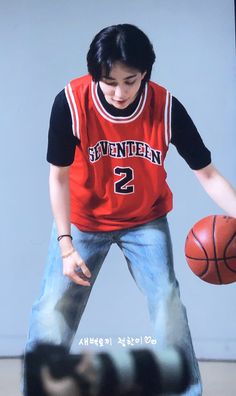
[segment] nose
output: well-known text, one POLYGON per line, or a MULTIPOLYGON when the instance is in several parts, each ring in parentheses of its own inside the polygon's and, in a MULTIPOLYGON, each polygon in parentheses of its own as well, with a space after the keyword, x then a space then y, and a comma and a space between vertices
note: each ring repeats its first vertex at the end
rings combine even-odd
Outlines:
POLYGON ((115 89, 115 95, 116 99, 121 99, 125 98, 126 94, 126 88, 124 86, 118 85, 117 85, 115 89))

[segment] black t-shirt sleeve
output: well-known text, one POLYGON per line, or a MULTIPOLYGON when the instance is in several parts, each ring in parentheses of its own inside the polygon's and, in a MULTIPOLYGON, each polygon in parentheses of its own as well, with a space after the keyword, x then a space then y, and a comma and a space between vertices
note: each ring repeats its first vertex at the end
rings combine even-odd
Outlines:
POLYGON ((65 94, 63 89, 56 97, 54 102, 52 108, 49 127, 48 138, 47 157, 47 161, 53 165, 62 166, 70 166, 73 162, 76 145, 80 141, 73 135, 71 114, 65 94))
POLYGON ((172 133, 171 142, 176 148, 179 154, 183 157, 190 167, 190 168, 194 170, 198 170, 203 168, 211 163, 211 154, 204 144, 202 139, 196 127, 187 112, 183 105, 174 97, 172 99, 171 125, 172 133))

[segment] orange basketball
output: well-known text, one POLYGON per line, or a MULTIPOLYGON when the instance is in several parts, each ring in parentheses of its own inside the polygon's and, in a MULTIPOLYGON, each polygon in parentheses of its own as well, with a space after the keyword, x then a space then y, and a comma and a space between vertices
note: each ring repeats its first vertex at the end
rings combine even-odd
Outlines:
POLYGON ((185 244, 185 255, 189 266, 194 273, 196 275, 204 281, 214 284, 228 284, 236 281, 236 218, 222 215, 210 215, 197 222, 188 233, 185 244))

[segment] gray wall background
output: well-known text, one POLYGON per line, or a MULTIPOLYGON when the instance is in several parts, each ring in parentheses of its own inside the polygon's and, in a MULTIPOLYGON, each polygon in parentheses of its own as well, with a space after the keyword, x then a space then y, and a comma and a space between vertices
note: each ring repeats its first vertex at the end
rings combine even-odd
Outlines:
MULTIPOLYGON (((214 163, 235 186, 235 72, 234 5, 232 0, 208 0, 201 2, 190 0, 136 0, 113 2, 106 0, 96 1, 56 0, 45 1, 13 0, 8 1, 0 0, 1 80, 1 195, 1 210, 0 347, 0 355, 16 355, 22 353, 26 336, 30 308, 37 295, 45 261, 52 219, 48 195, 48 165, 45 158, 49 117, 53 99, 69 80, 86 72, 86 52, 93 37, 102 27, 117 23, 132 23, 137 25, 149 35, 157 54, 157 60, 153 72, 152 79, 167 87, 185 105, 198 128, 206 144, 212 151, 214 163)), ((176 273, 180 283, 182 298, 187 308, 195 348, 198 358, 213 358, 236 359, 236 284, 225 286, 215 286, 203 282, 193 275, 186 264, 183 251, 185 238, 192 225, 201 218, 210 214, 222 212, 206 195, 190 170, 172 147, 167 162, 169 183, 174 193, 174 210, 169 216, 174 248, 176 273)), ((143 336, 151 334, 145 301, 128 273, 124 259, 118 249, 114 246, 105 262, 84 315, 74 346, 75 352, 79 347, 80 337, 89 336, 113 337, 124 336, 143 336)))

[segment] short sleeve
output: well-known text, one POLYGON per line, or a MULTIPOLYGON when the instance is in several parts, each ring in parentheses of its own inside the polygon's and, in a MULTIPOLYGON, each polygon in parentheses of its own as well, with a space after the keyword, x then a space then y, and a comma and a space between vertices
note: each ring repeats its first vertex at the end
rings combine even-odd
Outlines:
POLYGON ((54 165, 61 166, 68 166, 73 163, 76 145, 79 141, 73 134, 72 127, 72 123, 70 111, 65 94, 63 89, 56 97, 54 102, 52 108, 50 119, 49 129, 48 136, 47 159, 48 162, 54 165))
POLYGON ((171 142, 176 148, 178 152, 184 159, 193 170, 198 170, 203 168, 211 163, 211 154, 207 147, 205 146, 201 137, 196 127, 187 112, 183 105, 174 97, 172 99, 172 110, 171 117, 172 133, 171 142))

